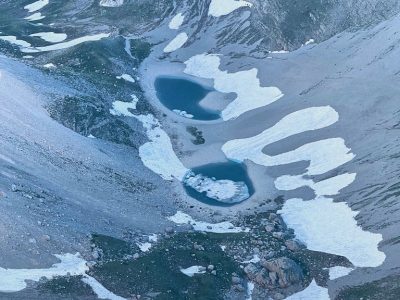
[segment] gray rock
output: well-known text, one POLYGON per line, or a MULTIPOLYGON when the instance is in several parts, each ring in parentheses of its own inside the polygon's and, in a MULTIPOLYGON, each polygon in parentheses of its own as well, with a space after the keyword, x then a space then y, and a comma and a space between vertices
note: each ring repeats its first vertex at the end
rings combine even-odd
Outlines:
POLYGON ((288 249, 292 251, 299 251, 302 247, 303 249, 303 245, 299 242, 295 240, 287 240, 285 243, 285 244, 287 248, 288 249))
POLYGON ((166 233, 169 234, 173 234, 174 233, 174 229, 171 227, 167 227, 165 230, 166 233))
POLYGON ((275 272, 278 277, 278 283, 281 288, 285 288, 289 286, 300 282, 304 278, 303 271, 297 263, 291 259, 286 257, 282 257, 277 259, 273 259, 266 261, 265 260, 261 262, 262 266, 270 272, 275 272))
POLYGON ((242 280, 238 277, 234 276, 232 278, 232 283, 235 284, 240 284, 242 280))

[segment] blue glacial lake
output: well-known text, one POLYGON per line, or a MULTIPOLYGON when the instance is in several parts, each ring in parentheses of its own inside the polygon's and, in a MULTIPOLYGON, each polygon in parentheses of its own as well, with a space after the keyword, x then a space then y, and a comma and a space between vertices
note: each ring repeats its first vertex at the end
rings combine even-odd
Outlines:
POLYGON ((193 116, 192 118, 196 120, 210 121, 219 119, 220 115, 218 111, 207 109, 203 107, 199 104, 201 100, 205 98, 213 89, 208 88, 187 79, 177 77, 161 76, 155 80, 155 87, 158 99, 165 107, 172 111, 176 111, 185 112, 193 116))
POLYGON ((240 182, 244 183, 246 187, 247 195, 245 198, 241 197, 233 200, 225 201, 219 201, 213 198, 208 197, 206 192, 200 192, 193 188, 184 181, 183 183, 186 193, 191 197, 197 200, 210 205, 219 206, 231 206, 247 200, 250 196, 254 194, 254 188, 251 180, 248 175, 246 165, 234 162, 225 162, 223 163, 217 163, 209 164, 193 168, 191 170, 193 175, 198 175, 200 174, 209 178, 212 178, 216 180, 230 180, 236 182, 240 182))

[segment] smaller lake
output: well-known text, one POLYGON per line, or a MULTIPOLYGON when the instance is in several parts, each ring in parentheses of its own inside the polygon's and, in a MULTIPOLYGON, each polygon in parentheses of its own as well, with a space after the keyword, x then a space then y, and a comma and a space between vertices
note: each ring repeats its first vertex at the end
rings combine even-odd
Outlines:
POLYGON ((191 171, 183 182, 184 187, 188 195, 197 200, 210 205, 221 206, 231 206, 247 200, 250 196, 254 194, 254 187, 248 175, 246 166, 243 164, 232 162, 227 162, 225 163, 221 163, 209 164, 197 167, 191 169, 191 171), (235 190, 236 193, 230 191, 235 190))
POLYGON ((204 108, 199 103, 214 89, 207 88, 193 81, 187 79, 175 77, 161 76, 156 78, 155 83, 156 94, 160 102, 167 108, 184 117, 192 118, 196 120, 202 120, 207 121, 220 119, 220 113, 217 111, 204 108))

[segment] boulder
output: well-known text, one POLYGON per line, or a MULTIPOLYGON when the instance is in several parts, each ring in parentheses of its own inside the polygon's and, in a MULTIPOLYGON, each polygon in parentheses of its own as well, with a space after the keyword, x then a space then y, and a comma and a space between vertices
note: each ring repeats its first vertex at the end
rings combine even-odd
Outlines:
MULTIPOLYGON (((289 258, 285 257, 280 257, 282 258, 273 259, 265 261, 266 260, 261 261, 262 266, 270 272, 276 273, 277 279, 278 279, 278 283, 281 288, 285 288, 291 285, 296 284, 302 281, 304 277, 303 272, 300 266, 296 262, 289 258)), ((276 276, 272 274, 273 278, 276 276)))

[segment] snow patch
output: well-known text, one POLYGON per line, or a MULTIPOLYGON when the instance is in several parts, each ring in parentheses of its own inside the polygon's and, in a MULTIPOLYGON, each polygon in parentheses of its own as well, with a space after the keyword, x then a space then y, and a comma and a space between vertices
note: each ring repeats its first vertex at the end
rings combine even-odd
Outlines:
POLYGON ((24 18, 25 20, 32 21, 37 21, 45 18, 45 16, 44 16, 39 12, 37 12, 29 16, 24 18))
POLYGON ((134 101, 130 102, 117 101, 113 102, 113 107, 114 108, 110 109, 110 113, 115 116, 120 116, 135 117, 135 115, 130 112, 129 109, 135 110, 137 102, 134 101))
POLYGON ((16 39, 18 38, 14 36, 0 36, 0 40, 6 41, 14 45, 22 47, 31 47, 31 44, 23 40, 16 39))
POLYGON ((163 51, 166 53, 169 53, 175 51, 179 49, 186 43, 188 39, 188 35, 184 32, 180 33, 165 47, 163 51))
POLYGON ((295 231, 296 237, 306 244, 308 249, 337 255, 341 255, 349 259, 355 266, 362 267, 376 267, 382 264, 385 259, 385 254, 377 249, 377 245, 382 241, 382 235, 365 231, 359 226, 354 218, 359 213, 352 210, 346 203, 340 202, 334 202, 332 198, 318 197, 311 201, 304 201, 301 199, 291 199, 287 200, 279 212, 287 225, 295 231))
POLYGON ((48 69, 55 68, 57 67, 52 63, 48 63, 48 64, 43 65, 43 67, 48 69))
POLYGON ((124 1, 125 0, 100 0, 99 5, 105 7, 118 7, 123 5, 124 1))
POLYGON ((252 7, 252 4, 249 2, 241 0, 211 0, 211 3, 210 3, 208 15, 215 17, 220 17, 226 15, 227 15, 238 9, 242 7, 252 7))
POLYGON ((337 138, 322 140, 306 144, 292 151, 273 156, 266 155, 262 151, 264 147, 270 144, 281 140, 290 136, 304 132, 311 131, 327 127, 338 121, 338 113, 329 105, 324 107, 313 107, 297 111, 286 116, 273 126, 269 128, 257 135, 249 138, 239 139, 229 141, 222 146, 222 150, 228 159, 240 162, 246 160, 250 160, 258 164, 266 166, 273 166, 291 163, 301 161, 310 161, 307 174, 312 175, 322 174, 352 159, 354 155, 349 153, 350 149, 345 146, 343 139, 337 138), (330 158, 328 161, 326 157, 330 158))
POLYGON ((31 37, 38 37, 44 40, 45 41, 53 43, 58 43, 63 41, 67 38, 67 34, 63 33, 47 32, 40 32, 38 33, 30 34, 31 37))
POLYGON ((274 102, 283 96, 282 92, 276 87, 262 87, 258 75, 258 70, 255 68, 245 71, 241 71, 234 73, 229 73, 219 69, 221 63, 219 55, 207 54, 201 54, 192 57, 185 62, 186 67, 184 72, 190 75, 214 80, 214 88, 221 93, 236 93, 236 98, 220 113, 224 121, 234 119, 246 112, 252 110, 265 106, 274 102))
POLYGON ((37 11, 41 9, 47 5, 49 4, 49 0, 39 0, 35 2, 28 5, 24 6, 24 9, 28 10, 29 13, 32 13, 37 11))
POLYGON ((192 266, 185 269, 180 269, 181 272, 187 276, 192 277, 197 274, 202 274, 206 273, 206 268, 202 266, 192 266))
POLYGON ((21 50, 22 52, 27 53, 33 53, 44 52, 60 50, 69 48, 86 42, 97 41, 110 36, 110 34, 106 33, 100 33, 102 34, 98 34, 85 36, 68 41, 47 46, 39 47, 32 47, 29 45, 28 47, 24 46, 21 50))
POLYGON ((321 287, 316 284, 315 280, 313 280, 307 288, 300 292, 290 296, 285 299, 288 300, 312 300, 310 299, 319 300, 328 300, 330 299, 327 288, 321 287))
POLYGON ((127 74, 123 74, 120 76, 116 76, 116 78, 120 80, 122 79, 129 82, 134 83, 136 82, 134 78, 131 75, 127 74))
POLYGON ((168 25, 170 29, 174 30, 178 30, 180 28, 184 21, 185 17, 182 13, 179 13, 173 17, 168 25))
POLYGON ((19 292, 27 287, 26 280, 38 282, 42 278, 51 279, 57 276, 65 276, 69 274, 73 276, 86 274, 84 273, 89 270, 84 259, 77 253, 77 254, 54 255, 60 260, 60 262, 47 269, 8 269, 0 268, 0 292, 19 292))
POLYGON ((329 268, 329 278, 330 280, 334 280, 340 277, 342 277, 347 275, 354 269, 352 268, 344 267, 340 266, 337 266, 329 268))
POLYGON ((99 282, 94 278, 88 275, 84 275, 81 280, 92 288, 93 292, 96 294, 99 299, 118 300, 126 300, 126 299, 115 294, 108 290, 99 282))
POLYGON ((168 135, 161 127, 161 124, 153 115, 149 114, 147 115, 131 115, 141 122, 146 131, 147 136, 150 141, 146 143, 139 148, 139 154, 144 165, 155 173, 159 175, 166 180, 171 180, 176 179, 181 181, 189 170, 182 163, 176 155, 173 149, 171 141, 168 135))
POLYGON ((230 233, 249 232, 248 228, 243 229, 240 227, 235 227, 232 223, 225 221, 226 222, 214 223, 214 224, 195 220, 189 215, 182 212, 182 211, 178 211, 174 216, 168 217, 168 220, 180 225, 187 224, 192 225, 195 231, 199 231, 217 233, 230 233))
POLYGON ((147 242, 143 243, 137 243, 137 245, 142 252, 148 252, 152 246, 152 244, 147 242))

